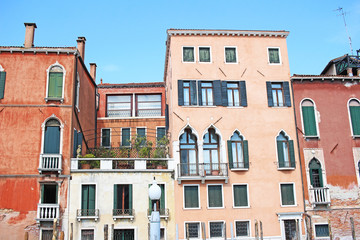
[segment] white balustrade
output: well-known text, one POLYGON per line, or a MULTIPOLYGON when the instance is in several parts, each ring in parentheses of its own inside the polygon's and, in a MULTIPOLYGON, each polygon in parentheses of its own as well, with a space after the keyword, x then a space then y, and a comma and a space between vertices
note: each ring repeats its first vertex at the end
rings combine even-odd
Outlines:
POLYGON ((40 154, 39 167, 39 172, 41 173, 44 171, 57 171, 60 173, 61 173, 62 167, 62 155, 60 154, 40 154))
POLYGON ((329 188, 325 187, 319 187, 315 188, 311 188, 310 190, 312 203, 313 205, 320 204, 330 204, 330 197, 329 188))
POLYGON ((51 221, 55 218, 59 218, 59 204, 38 204, 37 215, 37 220, 40 221, 51 221))

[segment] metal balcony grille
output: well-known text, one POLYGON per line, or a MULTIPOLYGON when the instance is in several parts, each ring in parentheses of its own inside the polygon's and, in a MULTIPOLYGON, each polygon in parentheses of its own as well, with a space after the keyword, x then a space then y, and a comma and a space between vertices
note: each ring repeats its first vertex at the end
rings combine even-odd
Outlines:
POLYGON ((135 212, 135 210, 133 209, 113 209, 113 216, 134 216, 135 212))
POLYGON ((178 164, 178 169, 179 175, 180 177, 187 176, 197 176, 201 177, 212 176, 228 176, 228 172, 227 163, 212 163, 214 164, 208 163, 193 163, 195 164, 187 163, 180 163, 182 164, 178 164))

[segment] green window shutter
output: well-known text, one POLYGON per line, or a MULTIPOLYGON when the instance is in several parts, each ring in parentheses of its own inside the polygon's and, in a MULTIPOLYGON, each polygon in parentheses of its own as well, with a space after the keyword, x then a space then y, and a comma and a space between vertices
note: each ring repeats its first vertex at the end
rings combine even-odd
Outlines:
POLYGON ((323 169, 319 168, 319 177, 320 187, 321 187, 325 186, 323 184, 322 174, 322 170, 323 169))
POLYGON ((222 103, 222 90, 221 81, 219 80, 214 80, 213 83, 213 89, 214 101, 214 105, 216 106, 220 106, 224 105, 222 103))
POLYGON ((247 191, 247 186, 245 185, 234 185, 234 190, 233 188, 234 194, 234 205, 235 207, 239 207, 248 206, 247 191))
POLYGON ((78 134, 76 130, 74 128, 73 141, 73 156, 74 158, 77 157, 77 150, 76 152, 77 148, 78 144, 77 145, 78 138, 77 134, 78 136, 78 134))
POLYGON ((222 207, 222 196, 221 185, 210 185, 212 186, 208 186, 208 195, 209 207, 222 207))
POLYGON ((113 191, 114 197, 114 205, 113 209, 118 209, 118 203, 117 199, 118 195, 117 197, 118 193, 118 190, 117 192, 118 188, 118 185, 116 184, 114 184, 114 193, 113 191))
POLYGON ((183 106, 184 104, 184 97, 183 84, 183 80, 178 80, 178 104, 179 106, 183 106))
POLYGON ((185 208, 198 208, 199 206, 198 191, 198 187, 196 186, 186 186, 184 187, 185 201, 185 208))
MULTIPOLYGON (((149 196, 149 209, 152 210, 153 209, 152 202, 149 196)), ((151 184, 150 185, 149 183, 148 188, 150 188, 151 184)))
MULTIPOLYGON (((133 208, 132 203, 132 198, 133 194, 132 189, 132 184, 130 184, 128 185, 129 189, 129 209, 132 209, 133 208)), ((132 215, 132 212, 131 213, 132 215)))
POLYGON ((294 149, 294 145, 293 140, 289 140, 289 149, 290 161, 291 167, 295 168, 295 158, 294 149))
MULTIPOLYGON (((196 84, 196 80, 191 80, 190 83, 190 93, 191 101, 191 105, 197 105, 197 99, 196 84)), ((201 99, 200 96, 199 99, 201 99)), ((199 105, 201 105, 200 103, 199 105)))
POLYGON ((241 100, 240 105, 246 107, 247 105, 247 100, 246 85, 245 81, 240 81, 239 83, 240 89, 240 93, 241 91, 240 96, 241 100))
POLYGON ((233 163, 232 148, 232 142, 229 140, 227 141, 228 151, 229 167, 231 170, 233 167, 233 163))
POLYGON ((124 129, 122 129, 122 146, 130 146, 130 129, 128 128, 124 129))
POLYGON ((305 135, 306 136, 316 136, 317 134, 316 124, 314 107, 312 106, 303 106, 302 108, 303 120, 305 135))
POLYGON ((40 191, 41 191, 40 195, 41 193, 41 203, 44 203, 44 186, 42 183, 40 191))
POLYGON ((278 159, 279 167, 284 167, 284 157, 283 146, 283 142, 281 141, 277 141, 277 147, 278 159))
POLYGON ((63 81, 63 73, 57 73, 56 86, 56 97, 58 98, 62 98, 63 81))
POLYGON ((89 206, 88 204, 89 208, 87 209, 95 209, 95 185, 89 185, 89 206))
POLYGON ((6 72, 0 72, 0 99, 3 99, 4 98, 5 84, 6 76, 6 72))
POLYGON ((58 201, 58 185, 56 185, 56 190, 55 191, 56 195, 55 202, 57 205, 58 201))
POLYGON ((360 135, 360 106, 350 106, 349 109, 350 109, 351 121, 352 125, 353 135, 360 135))
POLYGON ((227 85, 227 81, 221 81, 221 94, 222 106, 228 106, 228 100, 227 85))
POLYGON ((291 107, 291 102, 290 91, 289 82, 283 82, 284 97, 285 99, 285 106, 290 107, 291 107))
POLYGON ((102 129, 102 146, 105 147, 110 147, 110 129, 102 129))
POLYGON ((281 193, 282 201, 282 205, 294 205, 295 203, 294 197, 293 184, 282 184, 281 187, 281 193))
POLYGON ((268 101, 268 105, 269 107, 273 107, 274 105, 272 94, 272 89, 271 82, 266 82, 267 96, 268 101))
POLYGON ((48 97, 53 98, 61 98, 62 96, 62 91, 63 77, 63 73, 55 72, 51 72, 49 75, 49 80, 48 93, 48 97))
POLYGON ((53 153, 58 154, 60 149, 60 127, 56 126, 48 126, 45 128, 44 147, 44 153, 53 153))
POLYGON ((160 184, 159 187, 160 185, 161 191, 160 205, 160 209, 165 209, 165 188, 164 184, 160 184))
POLYGON ((310 167, 309 171, 310 179, 310 183, 313 187, 313 177, 312 170, 310 167))
POLYGON ((202 92, 201 85, 201 81, 198 81, 198 103, 200 107, 202 104, 202 92))
POLYGON ((89 192, 89 185, 83 185, 82 188, 82 202, 81 209, 88 209, 88 205, 89 199, 88 200, 89 192))
POLYGON ((243 140, 243 150, 244 166, 245 168, 249 168, 249 161, 248 146, 248 140, 243 140))

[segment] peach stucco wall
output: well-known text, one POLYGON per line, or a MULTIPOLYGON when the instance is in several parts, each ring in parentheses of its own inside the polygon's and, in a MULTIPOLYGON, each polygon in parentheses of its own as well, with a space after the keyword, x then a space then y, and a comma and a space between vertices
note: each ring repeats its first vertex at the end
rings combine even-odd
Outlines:
MULTIPOLYGON (((175 184, 176 222, 179 226, 179 233, 180 239, 184 238, 184 221, 198 221, 205 222, 207 234, 209 236, 208 221, 226 221, 228 238, 230 234, 230 223, 234 224, 234 220, 250 220, 251 228, 251 236, 255 236, 254 228, 255 220, 262 221, 264 236, 281 236, 281 231, 277 213, 303 212, 303 202, 300 171, 296 139, 294 115, 292 107, 267 107, 266 81, 289 81, 290 77, 289 64, 287 54, 286 39, 277 37, 199 36, 171 36, 168 64, 165 78, 167 91, 167 102, 170 108, 170 123, 171 143, 176 142, 186 126, 190 126, 201 141, 208 127, 213 126, 217 131, 224 146, 221 154, 221 162, 228 163, 226 141, 229 140, 235 130, 239 130, 249 144, 249 157, 250 165, 248 171, 229 171, 229 181, 206 181, 204 185, 199 181, 183 181, 175 184), (228 107, 178 106, 178 89, 177 82, 179 80, 245 80, 248 106, 244 107, 228 107), (287 171, 277 171, 277 160, 276 137, 281 130, 285 131, 288 136, 294 141, 296 164, 295 170, 287 171), (198 60, 198 46, 211 46, 212 63, 182 63, 182 46, 194 46, 196 58, 198 60), (183 184, 200 184, 200 200, 201 210, 183 210, 183 188, 183 184), (222 183, 224 194, 224 209, 207 209, 207 184, 222 183), (250 207, 242 209, 233 209, 232 188, 233 183, 247 183, 249 190, 249 203, 250 207), (281 207, 280 190, 279 183, 295 183, 295 190, 296 206, 288 207, 281 207), (224 64, 224 46, 237 46, 238 64, 224 64), (279 47, 281 55, 281 65, 268 65, 267 47, 279 47)), ((179 153, 173 150, 173 157, 179 162, 179 153)))

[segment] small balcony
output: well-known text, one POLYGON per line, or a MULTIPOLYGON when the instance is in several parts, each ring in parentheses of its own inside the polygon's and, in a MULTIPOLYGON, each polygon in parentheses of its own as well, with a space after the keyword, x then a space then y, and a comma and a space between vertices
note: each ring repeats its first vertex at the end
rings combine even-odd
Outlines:
POLYGON ((313 207, 316 207, 318 205, 327 205, 329 206, 331 202, 330 197, 329 188, 325 187, 317 187, 315 188, 310 188, 311 205, 312 203, 313 207))
POLYGON ((97 221, 99 218, 99 209, 78 209, 77 212, 77 219, 78 221, 85 220, 93 220, 97 221))
POLYGON ((181 163, 179 164, 178 165, 178 176, 177 180, 180 185, 181 181, 188 180, 201 180, 203 184, 204 182, 205 184, 205 180, 225 180, 226 184, 228 180, 228 164, 226 163, 188 163, 181 163))
POLYGON ((59 204, 38 204, 37 212, 37 216, 36 220, 38 223, 42 221, 52 221, 56 218, 59 218, 59 204))
POLYGON ((130 219, 132 221, 134 220, 135 212, 135 210, 133 209, 113 209, 113 220, 115 221, 117 219, 130 219))
MULTIPOLYGON (((159 210, 160 218, 164 218, 167 221, 169 217, 169 209, 167 208, 160 208, 159 210)), ((152 211, 152 209, 148 209, 147 214, 149 218, 150 218, 152 211)))
POLYGON ((277 162, 278 171, 279 170, 294 170, 296 166, 295 162, 285 161, 287 162, 283 161, 285 162, 277 162))
POLYGON ((60 174, 62 170, 62 155, 60 154, 40 154, 39 167, 38 169, 40 174, 42 174, 42 172, 57 172, 60 174))

